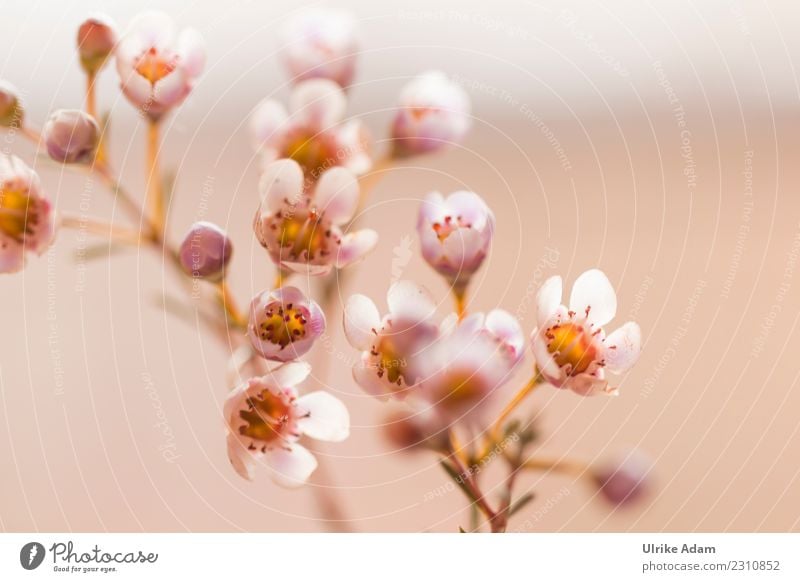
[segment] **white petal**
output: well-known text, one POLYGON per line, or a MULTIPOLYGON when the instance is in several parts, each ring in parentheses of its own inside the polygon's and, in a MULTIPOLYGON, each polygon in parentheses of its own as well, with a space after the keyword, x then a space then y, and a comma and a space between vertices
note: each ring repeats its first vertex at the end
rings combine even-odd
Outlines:
POLYGON ((230 463, 236 472, 245 479, 252 480, 254 475, 254 459, 251 452, 247 450, 245 446, 232 434, 228 434, 227 441, 227 452, 230 463))
POLYGON ((565 379, 563 372, 547 349, 547 344, 541 333, 535 329, 531 336, 531 347, 538 369, 548 382, 558 387, 562 385, 565 379))
POLYGON ((357 294, 350 297, 347 301, 344 312, 344 328, 346 336, 351 345, 363 351, 370 349, 376 335, 375 334, 381 323, 379 312, 373 301, 364 295, 357 294))
POLYGON ((327 79, 311 79, 297 84, 290 97, 289 106, 293 120, 317 131, 324 130, 341 120, 346 107, 346 98, 341 88, 334 82, 327 79))
POLYGON ((480 231, 468 228, 459 228, 446 237, 443 246, 443 253, 452 269, 457 273, 465 278, 470 276, 479 268, 488 251, 488 248, 480 231))
POLYGON ((439 332, 442 337, 448 336, 455 332, 458 326, 458 314, 454 313, 451 313, 443 319, 439 327, 439 332))
POLYGON ((501 309, 494 309, 487 315, 485 326, 491 333, 513 349, 515 354, 520 354, 524 346, 524 334, 521 326, 518 320, 512 315, 506 311, 501 309))
POLYGON ((335 224, 342 224, 348 222, 352 217, 357 207, 359 196, 359 188, 358 183, 353 173, 343 167, 335 167, 323 173, 315 190, 314 201, 320 211, 324 212, 326 218, 335 224))
POLYGON ((358 231, 349 233, 343 237, 336 258, 336 264, 337 268, 343 268, 363 258, 376 247, 378 240, 378 233, 370 229, 362 229, 358 231))
POLYGON ((598 326, 602 326, 611 321, 616 313, 617 303, 616 294, 610 282, 604 273, 597 269, 591 269, 580 275, 573 285, 570 300, 570 310, 582 316, 588 308, 590 309, 588 317, 589 321, 598 326))
POLYGON ((362 361, 356 364, 353 368, 353 377, 355 381, 366 393, 383 401, 389 400, 391 390, 388 386, 388 381, 380 378, 377 374, 376 368, 369 358, 368 352, 366 357, 362 357, 362 361))
POLYGON ((342 401, 327 392, 321 391, 315 391, 299 398, 296 402, 302 417, 298 419, 298 428, 306 435, 312 438, 325 441, 338 442, 345 440, 349 436, 350 422, 348 410, 342 401))
POLYGON ((272 477, 279 485, 292 488, 302 486, 306 482, 317 466, 316 458, 305 448, 297 444, 292 444, 290 450, 280 448, 272 449, 266 453, 267 463, 272 471, 272 477))
POLYGON ((283 105, 277 101, 272 99, 264 99, 255 109, 250 118, 249 125, 251 136, 256 147, 274 145, 281 140, 286 131, 288 115, 283 105))
POLYGON ((296 205, 301 199, 303 192, 303 172, 295 160, 283 159, 272 163, 263 172, 259 185, 260 191, 269 210, 276 212, 288 206, 296 205))
POLYGON ((203 38, 197 30, 189 28, 184 30, 179 36, 177 52, 180 59, 180 65, 186 72, 191 79, 201 74, 205 66, 206 58, 205 44, 203 38))
POLYGON ((456 191, 447 197, 446 204, 451 215, 457 216, 471 225, 473 229, 482 230, 490 221, 491 211, 486 203, 478 194, 468 191, 456 191))
POLYGON ((604 354, 606 369, 610 372, 618 374, 626 372, 635 364, 639 357, 641 349, 641 331, 639 325, 634 322, 628 322, 608 336, 604 341, 606 348, 604 354))
POLYGON ((171 18, 165 12, 152 10, 142 13, 134 19, 131 25, 129 36, 136 38, 140 42, 142 47, 146 49, 152 47, 162 50, 169 47, 174 37, 174 24, 171 18))
POLYGON ((540 288, 537 295, 537 321, 539 326, 544 327, 555 313, 561 302, 562 294, 562 281, 561 277, 556 275, 548 278, 540 288))
POLYGON ((425 289, 410 281, 402 280, 392 285, 387 295, 387 301, 390 313, 396 316, 404 316, 416 320, 423 320, 429 318, 435 313, 436 305, 430 295, 425 289))
POLYGON ((273 384, 281 388, 291 387, 295 386, 306 379, 311 371, 311 365, 306 362, 298 361, 286 363, 270 371, 267 376, 273 384))
POLYGON ((594 396, 603 394, 608 395, 617 395, 615 389, 609 387, 607 381, 601 377, 588 374, 580 374, 576 376, 569 377, 564 385, 564 387, 569 389, 575 393, 584 396, 594 396))

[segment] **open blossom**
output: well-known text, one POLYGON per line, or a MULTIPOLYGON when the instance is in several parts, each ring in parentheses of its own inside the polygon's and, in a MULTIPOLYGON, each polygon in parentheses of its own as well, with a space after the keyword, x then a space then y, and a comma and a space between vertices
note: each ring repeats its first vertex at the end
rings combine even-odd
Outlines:
POLYGON ((253 480, 256 464, 262 460, 277 483, 289 488, 303 485, 317 466, 317 461, 310 451, 298 443, 299 438, 304 435, 321 441, 340 442, 349 436, 349 414, 343 403, 325 391, 316 391, 299 397, 296 385, 306 379, 311 369, 309 364, 302 362, 291 362, 278 367, 262 377, 254 377, 233 390, 224 404, 224 415, 227 426, 227 448, 230 461, 237 473, 246 479, 253 480))
POLYGON ((445 198, 438 192, 431 193, 421 205, 418 217, 417 229, 424 258, 435 270, 448 279, 457 292, 463 290, 474 273, 478 270, 489 251, 494 231, 495 221, 494 215, 482 198, 473 192, 458 191, 445 198))
POLYGON ((616 294, 605 274, 596 269, 584 272, 575 282, 571 292, 569 308, 562 305, 562 279, 558 276, 551 277, 542 285, 537 296, 537 327, 531 338, 533 352, 540 372, 546 381, 558 388, 566 388, 585 396, 603 393, 615 395, 618 391, 610 386, 604 375, 606 371, 621 375, 634 365, 640 355, 641 333, 638 323, 628 322, 606 337, 603 327, 616 315, 617 302, 616 294))
POLYGON ((516 365, 523 357, 525 341, 525 335, 519 322, 514 316, 502 309, 494 309, 485 315, 481 312, 473 313, 467 316, 459 323, 458 315, 454 313, 444 319, 440 327, 443 335, 450 335, 457 330, 461 333, 474 334, 481 334, 495 343, 511 366, 516 365))
POLYGON ((360 120, 352 120, 341 123, 346 107, 346 98, 342 89, 334 82, 327 79, 311 79, 299 83, 294 87, 289 102, 289 113, 280 102, 270 99, 262 101, 255 110, 249 122, 254 141, 263 154, 265 165, 282 158, 289 158, 299 163, 305 172, 307 181, 313 181, 319 178, 324 171, 334 166, 343 166, 358 176, 369 170, 372 164, 366 130, 360 120))
POLYGON ((99 140, 100 132, 99 126, 93 117, 81 110, 56 110, 50 117, 43 128, 42 136, 51 159, 63 163, 85 163, 92 160, 99 140))
POLYGON ((621 505, 634 502, 644 495, 649 486, 648 478, 652 468, 652 464, 649 458, 637 449, 617 455, 618 456, 593 470, 593 477, 601 495, 610 503, 614 505, 621 505))
POLYGON ((398 103, 398 109, 392 127, 392 134, 395 141, 395 153, 400 156, 427 153, 441 149, 451 144, 460 142, 471 124, 469 98, 464 90, 439 71, 429 71, 412 80, 402 89, 398 103))
POLYGON ((324 314, 317 303, 307 298, 299 288, 289 286, 263 292, 256 296, 251 303, 248 327, 248 337, 255 351, 266 359, 284 362, 298 358, 307 352, 324 331, 326 323, 324 314))
POLYGON ((94 14, 82 22, 78 29, 77 44, 81 65, 86 72, 92 74, 103 68, 114 49, 117 42, 117 36, 115 24, 109 17, 103 14, 94 14))
POLYGON ((324 172, 310 194, 304 189, 304 176, 300 165, 292 160, 284 159, 272 163, 265 169, 260 185, 262 200, 254 221, 254 231, 260 243, 269 253, 272 260, 282 268, 312 275, 324 275, 334 267, 342 268, 360 259, 376 246, 378 238, 376 231, 364 229, 344 234, 340 227, 352 219, 358 203, 359 193, 358 182, 350 171, 343 168, 333 168, 324 172))
POLYGON ((18 158, 0 154, 0 273, 9 273, 18 271, 24 266, 26 253, 31 252, 41 254, 48 248, 53 238, 55 229, 55 217, 49 200, 43 196, 38 175, 18 158))
POLYGON ((350 344, 361 351, 361 361, 353 367, 354 380, 368 393, 381 398, 392 396, 403 399, 417 383, 420 376, 419 360, 438 336, 438 328, 432 320, 435 309, 435 303, 425 290, 408 281, 399 281, 390 288, 387 298, 389 311, 382 319, 376 306, 368 297, 359 294, 351 296, 346 304, 344 314, 344 329, 350 344))
POLYGON ((354 75, 358 48, 355 19, 350 13, 324 8, 319 8, 300 12, 288 21, 283 30, 281 55, 285 66, 295 82, 311 78, 327 78, 344 87, 350 84, 354 75))
POLYGON ((116 63, 123 92, 132 104, 153 120, 157 120, 175 106, 180 105, 192 90, 195 79, 203 70, 205 63, 205 48, 199 33, 192 29, 185 29, 176 39, 173 21, 166 14, 159 12, 148 12, 139 16, 119 44, 116 51, 116 63))

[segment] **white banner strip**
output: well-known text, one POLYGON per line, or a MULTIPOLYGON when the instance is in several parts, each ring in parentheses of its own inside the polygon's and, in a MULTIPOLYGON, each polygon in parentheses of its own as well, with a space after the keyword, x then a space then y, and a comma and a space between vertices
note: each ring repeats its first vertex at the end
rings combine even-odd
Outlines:
POLYGON ((541 580, 750 580, 767 581, 800 580, 800 535, 796 534, 331 534, 39 534, 0 534, 0 580, 96 579, 101 580, 176 580, 186 576, 201 576, 201 580, 272 580, 304 582, 311 579, 381 582, 389 581, 460 580, 498 581, 541 580))

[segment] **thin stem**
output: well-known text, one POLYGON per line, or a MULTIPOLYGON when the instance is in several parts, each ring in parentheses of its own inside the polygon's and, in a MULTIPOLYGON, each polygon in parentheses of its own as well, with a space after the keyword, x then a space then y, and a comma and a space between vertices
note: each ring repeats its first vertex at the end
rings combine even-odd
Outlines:
POLYGON ((548 472, 552 471, 580 477, 590 473, 590 466, 582 462, 569 459, 536 458, 532 458, 525 461, 520 468, 527 470, 548 472))
POLYGON ((520 403, 542 383, 540 375, 536 374, 517 393, 501 412, 494 424, 491 432, 494 441, 502 430, 503 424, 507 418, 511 415, 520 403))
POLYGON ((159 231, 163 233, 165 222, 163 193, 159 163, 159 122, 151 119, 148 123, 147 154, 148 187, 147 196, 149 212, 153 226, 159 231))
POLYGON ((459 288, 453 287, 453 294, 455 303, 456 313, 457 313, 459 322, 463 320, 467 313, 467 295, 466 288, 459 288))
POLYGON ((231 323, 240 328, 246 328, 247 324, 247 319, 237 306, 235 299, 226 281, 223 279, 218 285, 219 299, 227 316, 231 323))
POLYGON ((278 289, 282 287, 285 283, 287 279, 291 276, 292 272, 279 267, 274 280, 273 287, 274 289, 278 289))
POLYGON ((134 245, 139 245, 143 238, 139 232, 98 220, 84 217, 68 215, 62 215, 60 221, 61 227, 87 232, 112 239, 116 241, 134 245))
POLYGON ((86 90, 86 112, 94 118, 97 119, 96 104, 96 94, 95 89, 96 73, 93 71, 86 74, 87 83, 86 90))

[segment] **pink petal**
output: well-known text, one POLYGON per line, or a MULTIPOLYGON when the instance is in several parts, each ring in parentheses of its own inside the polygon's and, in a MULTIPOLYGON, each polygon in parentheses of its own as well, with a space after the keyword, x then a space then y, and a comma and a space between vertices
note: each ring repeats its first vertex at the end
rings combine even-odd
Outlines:
POLYGON ((352 172, 342 167, 334 167, 323 173, 315 189, 314 201, 318 209, 324 213, 326 218, 335 224, 342 224, 347 222, 352 218, 358 204, 359 194, 358 182, 352 172))
POLYGON ((522 328, 518 320, 512 315, 506 311, 501 309, 495 309, 488 313, 485 324, 486 328, 496 337, 513 349, 515 355, 520 355, 523 351, 525 340, 522 328))
POLYGON ((375 338, 375 330, 379 328, 381 323, 379 313, 373 301, 366 296, 357 294, 350 297, 347 301, 344 312, 344 328, 346 336, 351 345, 360 350, 369 350, 375 338))
POLYGON ((539 330, 534 330, 531 336, 531 347, 538 369, 548 382, 558 387, 562 385, 565 379, 565 375, 552 356, 548 351, 546 342, 539 330))
POLYGON ((180 65, 191 79, 200 75, 205 67, 206 57, 205 43, 202 36, 194 29, 189 28, 184 30, 179 36, 177 49, 180 65))
POLYGON ((231 465, 238 474, 245 479, 249 480, 253 480, 255 466, 253 453, 246 448, 233 434, 228 434, 227 441, 227 452, 231 465))
POLYGON ((378 242, 378 234, 374 230, 368 229, 363 229, 358 231, 349 233, 343 237, 336 258, 336 264, 337 268, 343 268, 361 259, 367 254, 374 249, 378 242))
POLYGON ((249 123, 250 132, 254 143, 256 147, 269 146, 277 147, 278 143, 282 140, 286 132, 288 123, 288 115, 283 105, 277 101, 272 99, 266 99, 257 105, 250 118, 249 123))
POLYGON ((617 394, 615 389, 609 387, 607 381, 599 376, 593 376, 589 374, 579 374, 576 376, 572 376, 567 379, 564 386, 580 396, 594 396, 603 394, 610 396, 617 394))
POLYGON ((588 320, 597 326, 602 326, 612 320, 616 313, 617 305, 616 294, 608 279, 604 273, 597 269, 591 269, 580 275, 573 285, 570 300, 570 309, 582 316, 589 307, 588 320))
POLYGON ((290 97, 289 108, 292 116, 292 120, 316 131, 320 131, 328 128, 341 120, 346 108, 346 99, 343 91, 336 83, 327 79, 311 79, 297 84, 290 97))
POLYGON ((604 358, 607 370, 612 373, 619 374, 626 372, 635 364, 639 357, 641 350, 641 331, 639 325, 634 322, 628 322, 605 338, 605 347, 604 358))
POLYGON ((288 159, 283 159, 272 163, 265 169, 259 183, 259 189, 269 210, 275 212, 298 204, 302 197, 303 191, 303 171, 296 161, 288 159))
POLYGON ((24 246, 14 240, 9 238, 4 234, 0 232, 0 273, 14 273, 19 271, 25 266, 24 246))
POLYGON ((308 362, 295 361, 286 363, 270 371, 266 377, 276 386, 283 388, 296 386, 307 378, 311 371, 311 366, 308 362))
POLYGON ((360 362, 353 367, 353 377, 356 382, 366 393, 383 401, 388 400, 391 394, 391 390, 387 382, 378 376, 376 366, 369 358, 369 353, 365 352, 361 362, 360 362))
POLYGON ((493 221, 493 216, 491 211, 488 206, 482 198, 474 192, 466 191, 457 191, 447 196, 446 203, 450 215, 455 216, 459 216, 466 222, 471 224, 472 228, 482 230, 485 226, 493 221))
POLYGON ((317 462, 314 456, 303 446, 296 444, 292 444, 290 450, 278 448, 267 451, 265 460, 272 471, 272 476, 276 483, 282 486, 292 488, 302 486, 306 482, 317 466, 317 462))
POLYGON ((348 411, 342 401, 327 392, 321 391, 316 391, 301 397, 297 400, 300 416, 298 423, 299 429, 306 435, 314 439, 333 442, 339 442, 344 440, 349 436, 350 420, 348 411))
POLYGON ((548 278, 540 288, 537 294, 537 321, 539 326, 544 327, 554 315, 561 302, 562 294, 562 281, 561 277, 556 275, 548 278))
POLYGON ((443 255, 453 272, 467 278, 479 268, 485 257, 488 250, 483 237, 479 231, 467 228, 460 228, 448 235, 443 244, 443 255))
POLYGON ((387 302, 391 316, 407 318, 416 321, 424 320, 433 316, 436 309, 436 305, 427 290, 413 282, 405 280, 401 280, 392 285, 387 294, 387 302))

